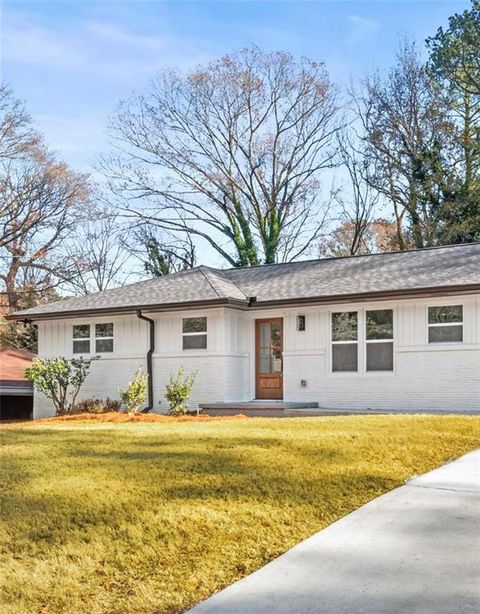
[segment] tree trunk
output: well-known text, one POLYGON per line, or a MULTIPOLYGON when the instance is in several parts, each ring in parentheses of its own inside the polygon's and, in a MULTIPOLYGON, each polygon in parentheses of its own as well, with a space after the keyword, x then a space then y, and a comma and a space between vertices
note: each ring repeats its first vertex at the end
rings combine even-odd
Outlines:
POLYGON ((463 145, 465 160, 465 188, 467 192, 469 191, 472 183, 473 174, 472 147, 472 132, 471 109, 471 105, 470 94, 466 93, 464 95, 464 115, 463 138, 463 145))
POLYGON ((12 256, 12 261, 9 268, 7 273, 4 278, 9 312, 13 312, 19 309, 19 300, 18 293, 16 289, 16 280, 20 267, 20 263, 18 257, 12 256))

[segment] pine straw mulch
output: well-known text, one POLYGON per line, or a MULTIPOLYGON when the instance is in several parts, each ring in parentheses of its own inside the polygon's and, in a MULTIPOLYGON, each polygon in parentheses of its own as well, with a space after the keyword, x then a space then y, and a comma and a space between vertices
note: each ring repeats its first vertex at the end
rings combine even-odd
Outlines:
POLYGON ((34 424, 40 424, 56 422, 82 422, 129 423, 179 422, 202 422, 215 421, 238 420, 248 419, 246 415, 240 414, 232 416, 211 416, 202 414, 198 415, 189 415, 175 416, 146 413, 130 414, 122 412, 108 412, 99 414, 87 413, 72 414, 45 418, 34 422, 34 424))

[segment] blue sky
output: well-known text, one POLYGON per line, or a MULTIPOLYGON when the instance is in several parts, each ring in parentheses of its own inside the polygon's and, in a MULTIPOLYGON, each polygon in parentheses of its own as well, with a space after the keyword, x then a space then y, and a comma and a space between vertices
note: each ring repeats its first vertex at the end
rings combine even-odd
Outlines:
POLYGON ((116 0, 70 0, 44 1, 2 0, 1 63, 2 78, 12 85, 17 95, 24 100, 37 125, 53 148, 77 169, 88 170, 98 155, 108 147, 104 126, 119 99, 126 97, 134 90, 143 90, 157 70, 174 65, 186 68, 206 62, 227 52, 252 44, 271 50, 284 50, 325 62, 333 80, 341 85, 373 66, 387 67, 393 60, 399 36, 409 34, 422 41, 448 20, 448 16, 469 6, 468 2, 437 0, 330 1, 232 2, 219 0, 215 2, 116 0))

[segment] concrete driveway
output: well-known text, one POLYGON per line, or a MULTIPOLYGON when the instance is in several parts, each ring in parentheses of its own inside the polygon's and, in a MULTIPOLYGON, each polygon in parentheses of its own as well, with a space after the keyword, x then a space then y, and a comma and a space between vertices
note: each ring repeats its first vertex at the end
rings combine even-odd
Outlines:
POLYGON ((417 613, 448 614, 480 612, 480 449, 431 472, 411 480, 404 486, 374 500, 298 545, 261 569, 196 606, 190 612, 194 614, 377 614, 417 613))

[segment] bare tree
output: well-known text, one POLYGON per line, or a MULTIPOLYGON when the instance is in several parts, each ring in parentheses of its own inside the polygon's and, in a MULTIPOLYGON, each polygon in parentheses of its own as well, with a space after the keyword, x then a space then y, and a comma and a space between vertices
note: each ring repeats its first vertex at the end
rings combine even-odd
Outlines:
POLYGON ((352 125, 350 128, 339 133, 338 138, 338 152, 343 168, 347 171, 348 183, 340 189, 335 191, 334 198, 339 208, 339 217, 340 225, 325 244, 338 243, 342 245, 342 255, 352 255, 364 253, 370 253, 371 247, 372 224, 380 199, 380 195, 365 178, 372 172, 368 167, 369 160, 359 148, 361 144, 352 125))
MULTIPOLYGON (((39 134, 33 128, 31 120, 24 107, 14 96, 6 85, 0 85, 0 299, 2 315, 18 309, 31 307, 44 301, 57 297, 54 288, 78 274, 77 268, 72 266, 63 249, 64 243, 74 231, 76 223, 88 212, 84 210, 89 201, 89 184, 86 176, 75 173, 49 151, 39 134)), ((0 324, 0 344, 28 348, 35 352, 36 330, 31 326, 2 322, 0 324)))
POLYGON ((74 234, 64 248, 67 260, 71 262, 71 269, 78 271, 62 286, 77 293, 87 294, 105 290, 113 286, 123 284, 128 279, 128 268, 127 263, 131 255, 125 245, 125 230, 122 226, 116 214, 106 211, 99 211, 96 219, 84 219, 77 226, 74 234))
POLYGON ((370 221, 363 229, 361 243, 358 244, 358 248, 356 252, 352 254, 352 246, 358 233, 358 229, 354 223, 347 221, 342 222, 339 226, 329 233, 319 244, 319 255, 322 257, 345 257, 355 255, 362 255, 399 250, 395 223, 385 219, 377 218, 370 221))
POLYGON ((71 278, 76 272, 60 248, 82 214, 81 206, 88 202, 88 186, 86 176, 72 172, 65 164, 56 160, 43 145, 35 145, 20 159, 8 159, 0 162, 0 199, 2 210, 0 225, 0 277, 5 289, 10 310, 18 309, 18 289, 24 285, 42 292, 56 284, 71 278))
POLYGON ((336 97, 323 65, 304 59, 298 62, 287 53, 264 53, 255 47, 224 58, 183 76, 176 72, 165 72, 154 80, 147 94, 122 103, 110 126, 113 142, 119 151, 118 155, 104 161, 103 168, 115 193, 125 199, 130 215, 137 216, 170 232, 190 235, 204 240, 231 265, 248 265, 295 259, 308 252, 315 244, 324 225, 327 213, 320 191, 322 170, 333 165, 333 140, 338 127, 336 97))
MULTIPOLYGON (((11 90, 5 83, 0 83, 0 164, 5 175, 5 169, 11 168, 21 160, 25 160, 39 143, 39 137, 33 128, 31 120, 21 101, 15 98, 11 90)), ((16 230, 21 222, 18 213, 11 205, 8 198, 2 197, 0 201, 0 246, 4 245, 14 238, 16 230), (17 213, 17 219, 13 218, 17 213)))
POLYGON ((81 214, 80 205, 87 204, 89 187, 86 176, 74 173, 64 163, 59 161, 50 153, 39 135, 34 129, 30 118, 21 102, 17 100, 6 85, 2 84, 0 88, 0 277, 2 297, 9 311, 31 304, 33 299, 38 301, 57 283, 71 277, 76 272, 69 265, 60 249, 64 240, 81 214))
POLYGON ((367 177, 370 186, 381 194, 393 209, 397 227, 398 244, 402 250, 410 246, 421 247, 434 244, 443 211, 448 207, 457 187, 455 164, 457 144, 454 137, 454 127, 444 102, 438 95, 425 67, 421 61, 413 43, 403 43, 400 49, 396 65, 391 69, 387 77, 383 79, 377 72, 364 79, 360 93, 353 92, 353 102, 364 132, 363 136, 366 155, 373 170, 367 177))
POLYGON ((0 83, 0 159, 9 159, 16 158, 25 154, 30 148, 38 143, 39 139, 38 135, 32 126, 30 117, 21 101, 15 98, 10 88, 4 83, 0 83))

